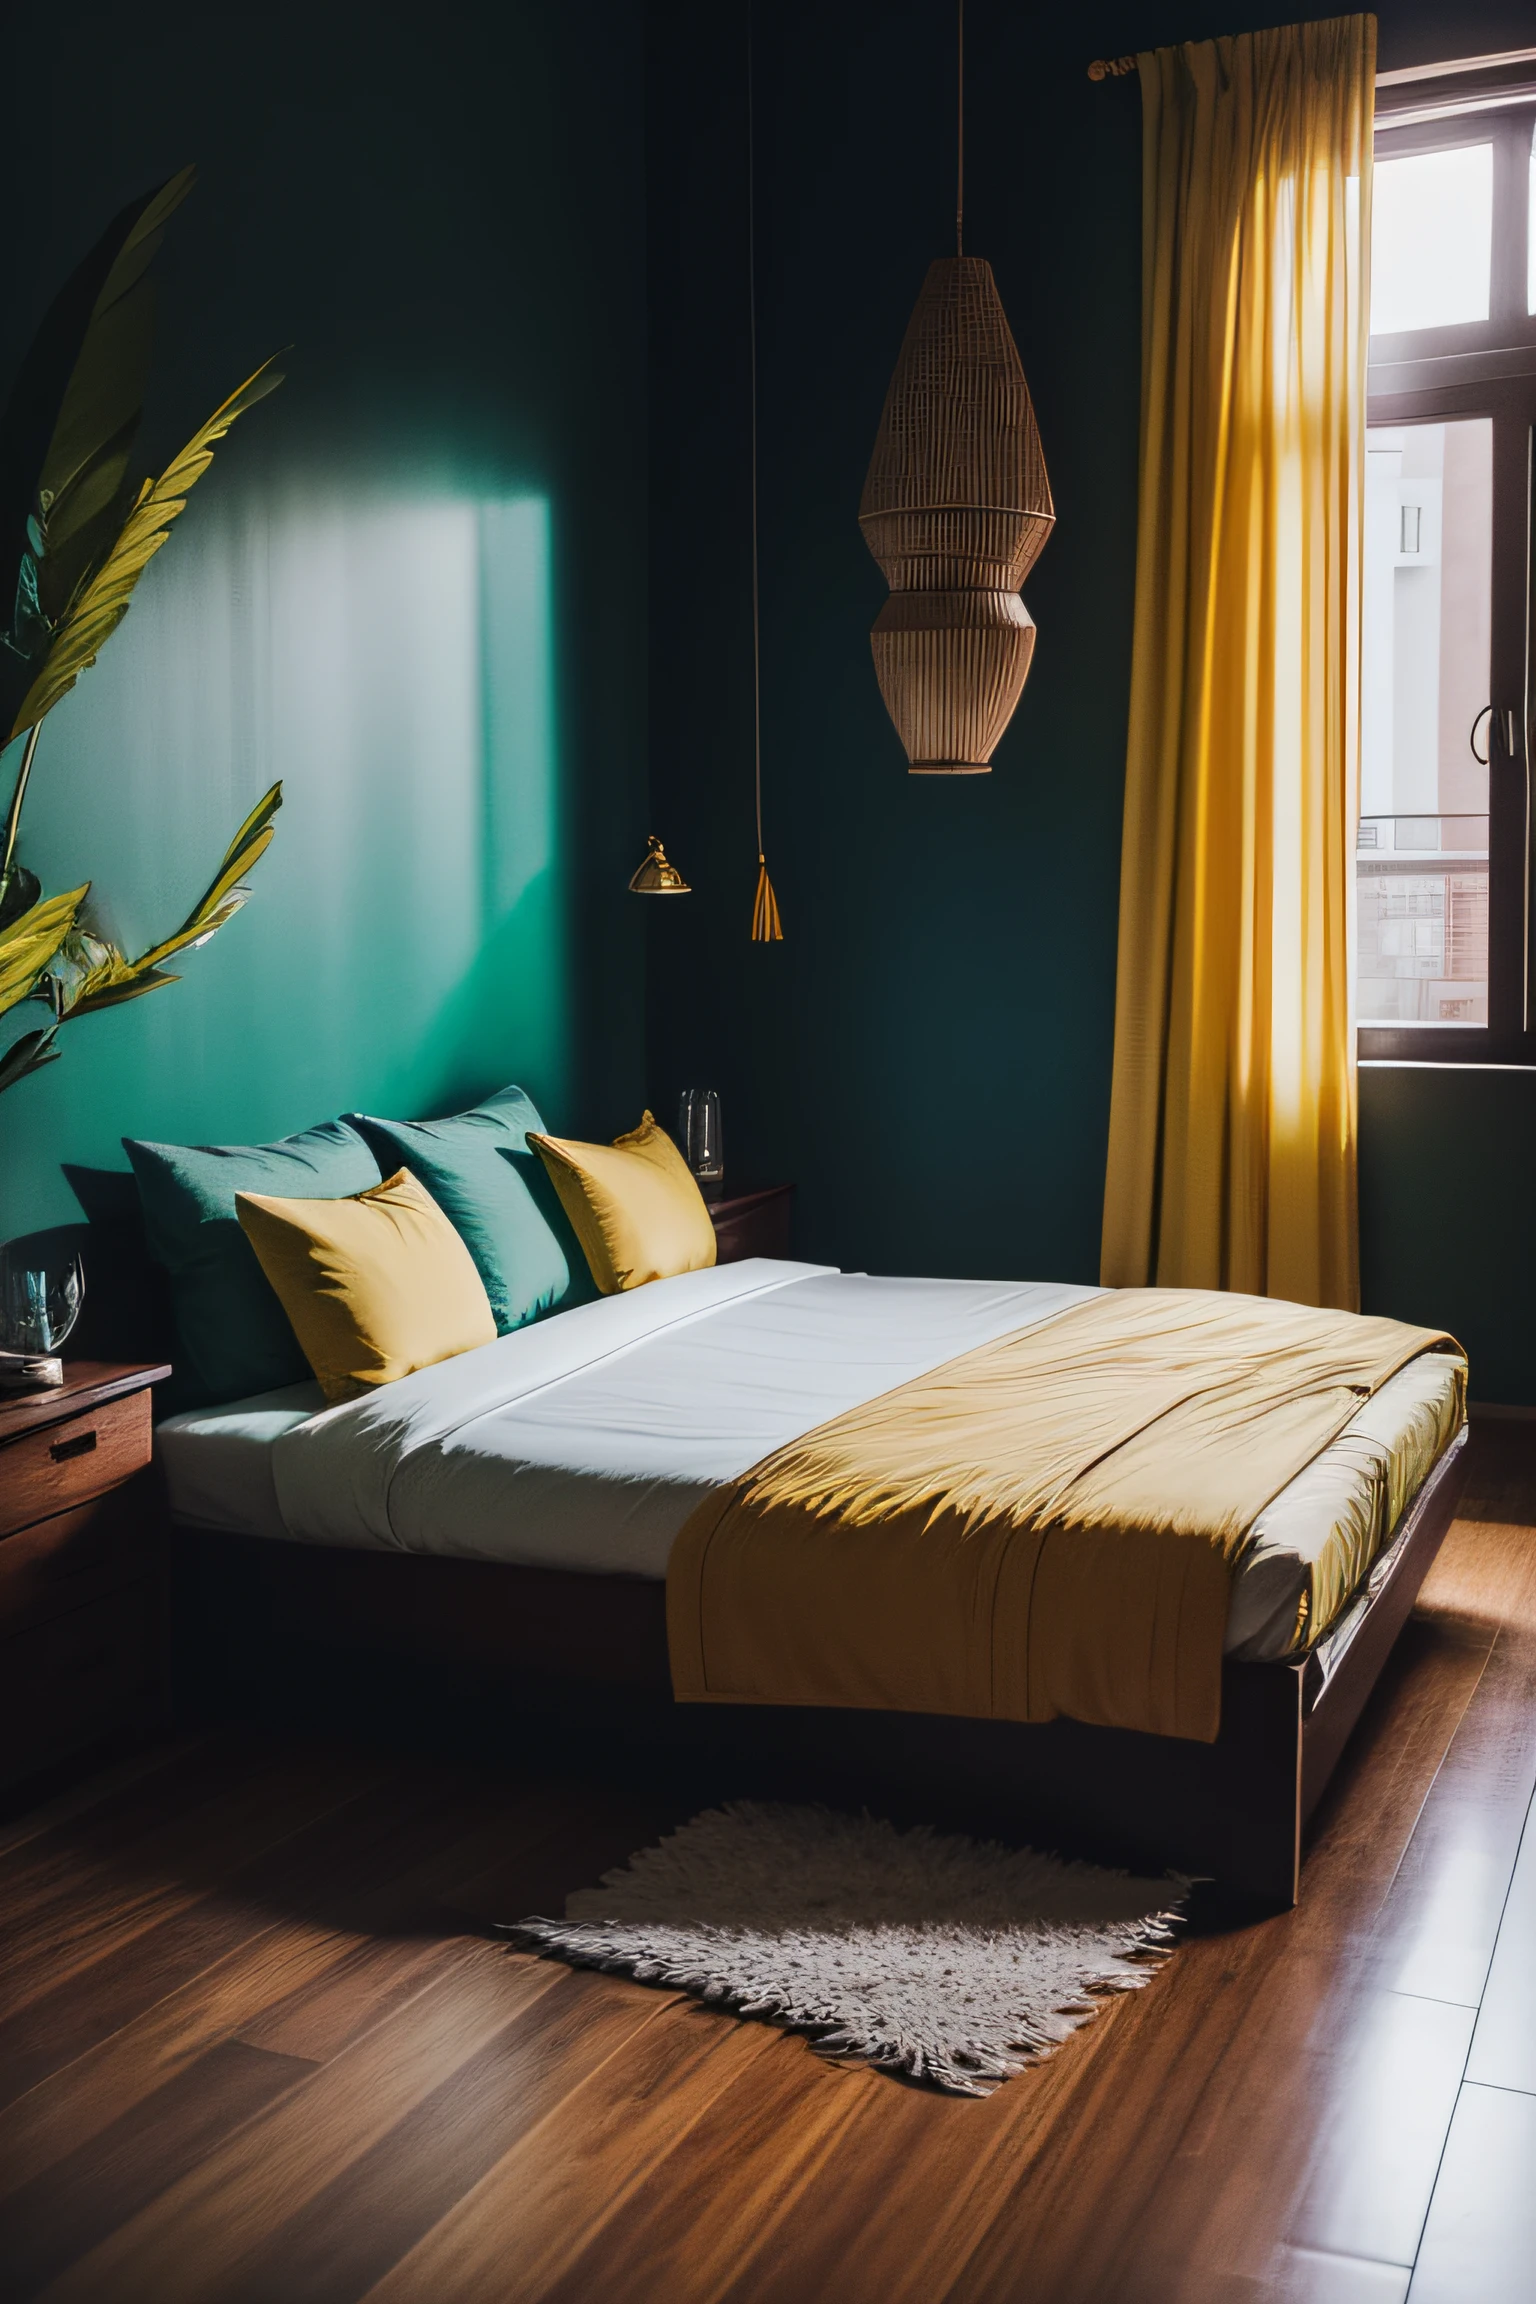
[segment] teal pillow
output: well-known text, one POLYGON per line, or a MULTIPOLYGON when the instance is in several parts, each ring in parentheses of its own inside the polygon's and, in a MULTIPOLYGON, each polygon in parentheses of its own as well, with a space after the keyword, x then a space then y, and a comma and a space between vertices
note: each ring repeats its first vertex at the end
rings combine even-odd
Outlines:
POLYGON ((242 1191, 317 1198, 342 1198, 380 1182, 378 1163, 361 1135, 343 1122, 329 1122, 270 1145, 187 1147, 123 1139, 137 1181, 151 1253, 169 1272, 176 1336, 174 1402, 179 1407, 216 1404, 310 1379, 310 1367, 236 1217, 235 1195, 242 1191))
POLYGON ((524 1324, 565 1296, 570 1276, 565 1254, 518 1171, 519 1163, 538 1166, 526 1143, 529 1131, 544 1133, 544 1122, 524 1092, 513 1085, 467 1112, 428 1122, 397 1122, 354 1113, 345 1118, 370 1145, 385 1175, 405 1165, 427 1189, 463 1239, 483 1282, 500 1335, 524 1324))

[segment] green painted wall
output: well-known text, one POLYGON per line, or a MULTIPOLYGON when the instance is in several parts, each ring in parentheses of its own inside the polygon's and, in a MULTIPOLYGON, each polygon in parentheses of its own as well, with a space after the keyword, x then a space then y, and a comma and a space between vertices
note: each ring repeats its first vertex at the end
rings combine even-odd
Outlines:
MULTIPOLYGON (((747 940, 756 851, 752 819, 742 12, 667 0, 650 14, 652 802, 657 824, 698 893, 650 916, 648 1077, 659 1110, 692 1078, 724 1090, 728 1162, 739 1176, 797 1178, 801 1251, 871 1269, 1096 1278, 1111 1059, 1120 825, 1133 589, 1139 366, 1140 111, 1136 84, 1090 84, 1089 58, 1276 20, 1274 6, 1130 0, 1091 12, 976 0, 968 8, 967 248, 992 259, 1036 401, 1060 523, 1025 592, 1040 631, 1032 679, 988 779, 911 779, 873 682, 866 635, 885 590, 855 526, 858 496, 890 370, 928 259, 953 246, 953 7, 930 0, 785 0, 756 14, 766 834, 787 942, 756 949, 747 940)), ((1362 1084, 1362 1220, 1367 1304, 1458 1329, 1470 1346, 1480 1398, 1536 1401, 1536 1352, 1523 1311, 1536 1275, 1525 1195, 1536 1081, 1521 1074, 1367 1073, 1362 1084)), ((1530 37, 1528 0, 1472 7, 1386 3, 1380 10, 1383 66, 1522 46, 1530 37)))
POLYGON ((7 87, 49 91, 0 163, 10 262, 0 322, 0 380, 9 377, 53 289, 121 202, 194 157, 203 175, 159 257, 160 330, 145 454, 163 458, 263 355, 291 343, 288 384, 233 433, 105 654, 44 728, 23 855, 54 889, 91 876, 110 931, 135 948, 182 917, 250 803, 279 775, 287 800, 246 912, 186 964, 181 985, 67 1031, 62 1062, 0 1099, 0 1238, 78 1214, 60 1163, 119 1166, 122 1133, 197 1141, 271 1137, 354 1105, 405 1115, 450 1108, 515 1076, 558 1124, 578 1132, 639 1105, 643 923, 619 893, 645 833, 645 282, 641 10, 636 0, 365 11, 280 5, 224 17, 176 1, 115 14, 64 0, 51 10, 11 11, 2 49, 7 87))

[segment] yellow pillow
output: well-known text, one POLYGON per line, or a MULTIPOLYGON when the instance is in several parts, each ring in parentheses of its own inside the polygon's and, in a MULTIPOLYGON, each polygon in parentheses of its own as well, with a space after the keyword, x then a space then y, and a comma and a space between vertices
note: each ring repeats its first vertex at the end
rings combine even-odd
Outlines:
POLYGON ((496 1326, 486 1292, 465 1244, 426 1189, 405 1169, 378 1185, 345 1199, 300 1199, 237 1192, 236 1215, 329 1402, 340 1402, 495 1339, 496 1326))
POLYGON ((717 1258, 714 1226, 694 1178, 671 1139, 646 1110, 639 1128, 603 1146, 530 1133, 527 1140, 539 1152, 581 1245, 598 1289, 605 1295, 625 1291, 663 1277, 712 1266, 717 1258))

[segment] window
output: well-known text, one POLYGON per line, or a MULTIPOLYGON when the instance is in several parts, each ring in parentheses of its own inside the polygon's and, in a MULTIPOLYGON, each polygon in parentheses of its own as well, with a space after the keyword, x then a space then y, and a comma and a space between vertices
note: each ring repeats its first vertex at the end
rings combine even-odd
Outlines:
POLYGON ((1536 51, 1384 78, 1379 84, 1372 227, 1371 338, 1363 590, 1361 813, 1358 840, 1356 1001, 1362 1058, 1536 1062, 1531 943, 1532 797, 1528 783, 1533 422, 1536 418, 1536 51))
POLYGON ((1492 423, 1486 416, 1368 429, 1362 671, 1362 743, 1358 883, 1357 1014, 1361 1025, 1488 1025, 1489 764, 1480 739, 1487 734, 1492 600, 1492 423))
POLYGON ((1493 194, 1493 144, 1482 142, 1377 159, 1373 192, 1371 311, 1372 333, 1388 334, 1488 320, 1490 307, 1493 194))

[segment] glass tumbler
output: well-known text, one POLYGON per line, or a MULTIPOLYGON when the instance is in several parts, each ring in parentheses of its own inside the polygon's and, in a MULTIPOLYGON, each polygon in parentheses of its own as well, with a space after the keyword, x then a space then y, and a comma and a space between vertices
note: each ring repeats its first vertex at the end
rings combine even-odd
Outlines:
POLYGON ((38 1267, 12 1261, 9 1255, 0 1255, 0 1347, 11 1352, 32 1355, 56 1354, 68 1338, 79 1315, 84 1295, 84 1275, 80 1258, 74 1255, 61 1265, 38 1267))
POLYGON ((680 1144, 687 1164, 699 1183, 717 1185, 723 1180, 724 1172, 720 1097, 714 1089, 689 1087, 680 1098, 678 1131, 680 1144))

